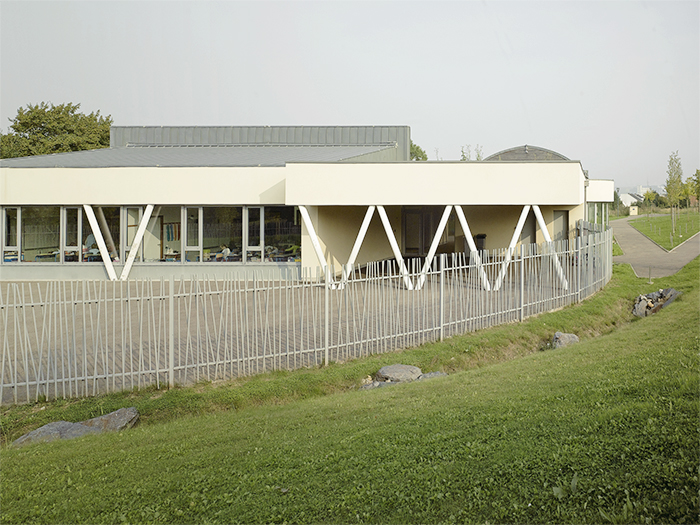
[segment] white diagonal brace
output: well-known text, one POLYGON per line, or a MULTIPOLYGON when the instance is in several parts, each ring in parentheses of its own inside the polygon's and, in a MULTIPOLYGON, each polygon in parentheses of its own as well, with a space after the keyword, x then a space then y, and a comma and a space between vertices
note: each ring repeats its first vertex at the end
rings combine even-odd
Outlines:
POLYGON ((481 258, 478 252, 469 227, 463 210, 461 205, 455 205, 455 210, 459 221, 464 233, 471 254, 474 254, 474 257, 478 272, 481 278, 484 287, 486 291, 490 291, 491 287, 482 264, 481 258))
POLYGON ((352 249, 348 260, 343 269, 342 281, 346 283, 350 271, 354 264, 367 232, 376 207, 372 204, 367 210, 363 221, 352 249))
POLYGON ((108 250, 105 241, 94 212, 92 206, 85 204, 83 206, 101 255, 104 264, 110 280, 115 281, 118 279, 108 250))
POLYGON ((557 274, 563 286, 564 290, 568 290, 568 282, 564 275, 563 269, 557 256, 545 222, 540 209, 538 205, 533 205, 532 207, 539 226, 542 232, 548 247, 552 254, 557 274))
POLYGON ((431 265, 439 244, 440 239, 447 224, 452 209, 452 205, 447 205, 444 211, 433 239, 428 253, 423 265, 423 267, 417 281, 415 288, 417 290, 421 289, 425 281, 429 269, 431 265))
POLYGON ((324 256, 316 233, 308 211, 306 206, 300 206, 298 207, 305 225, 319 263, 323 271, 323 275, 327 275, 327 264, 324 256))
POLYGON ((132 243, 130 252, 122 271, 120 278, 123 281, 127 280, 132 266, 140 248, 141 243, 154 208, 154 205, 150 204, 146 206, 146 208, 132 243))
POLYGON ((399 266, 399 269, 403 277, 405 285, 408 290, 413 290, 413 284, 410 279, 405 263, 402 256, 395 236, 392 229, 389 219, 383 206, 377 206, 377 211, 378 211, 390 244, 395 258, 399 266))
POLYGON ((523 227, 531 206, 529 205, 524 206, 517 224, 512 238, 507 250, 505 259, 504 259, 501 270, 494 285, 493 290, 498 291, 503 281, 508 266, 511 260, 513 252, 520 236, 523 227))

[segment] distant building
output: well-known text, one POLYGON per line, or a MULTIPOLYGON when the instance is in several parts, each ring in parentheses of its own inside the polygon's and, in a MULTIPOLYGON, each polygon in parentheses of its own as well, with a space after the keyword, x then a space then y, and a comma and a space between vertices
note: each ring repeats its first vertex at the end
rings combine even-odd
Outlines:
POLYGON ((638 202, 643 202, 644 198, 642 195, 635 193, 624 193, 619 196, 621 203, 625 206, 631 206, 638 202))

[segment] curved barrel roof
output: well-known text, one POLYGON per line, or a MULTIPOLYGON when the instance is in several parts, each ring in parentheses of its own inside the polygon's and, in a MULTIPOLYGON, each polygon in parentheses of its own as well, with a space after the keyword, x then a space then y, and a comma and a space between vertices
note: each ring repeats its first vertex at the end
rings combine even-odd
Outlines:
POLYGON ((569 161, 572 160, 554 151, 539 147, 525 144, 525 145, 519 146, 507 149, 494 154, 484 159, 484 161, 515 161, 519 162, 528 161, 534 161, 538 162, 547 161, 569 161))

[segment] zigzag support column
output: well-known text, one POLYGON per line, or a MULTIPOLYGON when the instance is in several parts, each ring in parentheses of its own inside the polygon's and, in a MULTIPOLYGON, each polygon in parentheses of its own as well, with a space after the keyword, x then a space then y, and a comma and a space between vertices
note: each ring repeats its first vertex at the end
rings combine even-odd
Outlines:
POLYGON ((148 204, 146 207, 132 244, 130 252, 122 271, 120 278, 123 281, 127 280, 133 264, 141 245, 145 232, 147 226, 152 214, 155 205, 148 204))
POLYGON ((502 284, 508 266, 512 258, 512 255, 520 235, 529 211, 531 207, 529 204, 523 207, 522 212, 507 250, 506 256, 496 281, 493 288, 494 291, 498 291, 502 284))
POLYGON ((413 290, 413 284, 409 277, 407 269, 391 226, 389 219, 383 206, 377 206, 377 210, 379 214, 386 233, 393 252, 399 266, 400 271, 403 277, 405 285, 408 290, 413 290))
POLYGON ((97 244, 104 264, 110 280, 115 281, 117 280, 117 276, 101 230, 94 212, 92 206, 85 204, 83 206, 97 244))
POLYGON ((470 250, 470 254, 473 254, 476 264, 478 272, 481 278, 482 283, 486 291, 491 291, 491 286, 489 282, 470 230, 463 210, 461 205, 455 205, 455 210, 470 250))
POLYGON ((542 232, 548 247, 552 253, 557 274, 563 286, 564 290, 568 290, 568 282, 564 275, 564 272, 558 257, 554 249, 552 241, 540 209, 538 205, 533 205, 532 207, 539 226, 542 232))
POLYGON ((352 249, 347 263, 343 266, 342 282, 343 286, 347 280, 350 272, 354 264, 367 232, 376 207, 372 205, 368 207, 368 208, 361 226, 352 249))
POLYGON ((446 226, 452 209, 452 205, 446 206, 433 239, 427 256, 415 287, 416 290, 420 290, 423 285, 439 244, 439 241, 446 226))
POLYGON ((306 207, 300 205, 299 209, 314 249, 316 255, 324 275, 328 275, 327 270, 327 264, 325 258, 321 249, 320 244, 308 211, 306 207))

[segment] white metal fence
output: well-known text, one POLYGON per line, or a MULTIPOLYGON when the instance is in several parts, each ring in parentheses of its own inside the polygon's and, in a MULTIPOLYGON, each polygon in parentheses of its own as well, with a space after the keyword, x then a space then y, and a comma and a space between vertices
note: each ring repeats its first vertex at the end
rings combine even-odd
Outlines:
POLYGON ((33 401, 41 398, 76 397, 153 385, 182 384, 257 374, 268 370, 297 368, 350 359, 416 345, 457 334, 514 321, 576 302, 599 290, 610 280, 612 271, 612 232, 580 230, 575 241, 525 246, 510 254, 507 250, 439 256, 422 281, 420 261, 409 261, 408 277, 419 289, 407 290, 405 277, 391 260, 353 268, 344 284, 327 284, 323 278, 303 275, 293 280, 275 280, 252 274, 242 281, 239 275, 223 280, 200 278, 164 281, 56 281, 37 283, 3 283, 0 288, 0 328, 2 349, 0 399, 3 404, 33 401))

